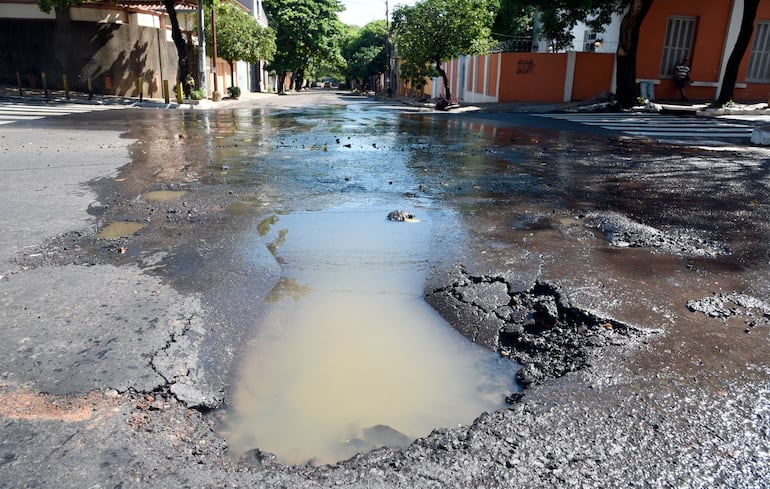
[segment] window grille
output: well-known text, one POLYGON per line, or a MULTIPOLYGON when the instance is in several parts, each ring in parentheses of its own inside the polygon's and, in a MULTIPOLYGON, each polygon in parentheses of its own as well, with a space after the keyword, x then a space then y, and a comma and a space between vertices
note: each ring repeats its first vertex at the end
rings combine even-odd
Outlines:
POLYGON ((595 44, 597 37, 596 33, 590 30, 584 31, 583 50, 585 52, 594 52, 596 48, 595 44))
POLYGON ((690 55, 695 34, 697 19, 694 17, 673 16, 668 18, 663 51, 661 59, 660 74, 660 78, 673 78, 673 68, 680 63, 684 57, 690 55))
POLYGON ((749 82, 756 82, 765 83, 770 82, 770 22, 758 22, 755 31, 754 40, 751 49, 746 79, 749 82))

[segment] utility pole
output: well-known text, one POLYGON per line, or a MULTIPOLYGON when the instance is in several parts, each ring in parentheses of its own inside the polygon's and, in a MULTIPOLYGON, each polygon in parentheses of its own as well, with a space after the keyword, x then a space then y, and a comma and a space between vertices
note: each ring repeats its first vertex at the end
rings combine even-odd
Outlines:
POLYGON ((217 69, 216 70, 217 59, 216 36, 216 16, 215 14, 216 6, 212 5, 211 23, 212 39, 212 66, 211 71, 213 75, 213 90, 212 99, 216 101, 221 100, 221 95, 218 90, 217 69))
POLYGON ((204 0, 198 0, 198 27, 199 25, 198 33, 199 55, 199 78, 200 88, 203 93, 204 99, 208 97, 206 73, 206 57, 205 50, 206 46, 205 39, 204 14, 204 0))
POLYGON ((390 31, 389 10, 389 5, 388 0, 385 1, 386 13, 386 44, 387 62, 387 66, 385 84, 386 92, 389 98, 392 96, 392 76, 391 55, 392 57, 391 48, 391 35, 390 31))

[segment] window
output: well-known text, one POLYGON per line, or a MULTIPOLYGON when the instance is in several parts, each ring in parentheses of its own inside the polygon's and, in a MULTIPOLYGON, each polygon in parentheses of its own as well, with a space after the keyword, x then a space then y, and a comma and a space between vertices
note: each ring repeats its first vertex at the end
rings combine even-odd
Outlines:
POLYGON ((746 81, 765 83, 770 82, 770 22, 759 22, 756 27, 754 39, 751 49, 748 68, 746 77, 746 81))
POLYGON ((674 67, 681 62, 684 57, 690 55, 695 33, 697 19, 694 17, 689 17, 671 16, 668 20, 660 69, 660 78, 672 78, 674 67))
POLYGON ((597 40, 597 34, 591 30, 584 31, 583 48, 583 52, 594 52, 596 48, 595 44, 597 40))

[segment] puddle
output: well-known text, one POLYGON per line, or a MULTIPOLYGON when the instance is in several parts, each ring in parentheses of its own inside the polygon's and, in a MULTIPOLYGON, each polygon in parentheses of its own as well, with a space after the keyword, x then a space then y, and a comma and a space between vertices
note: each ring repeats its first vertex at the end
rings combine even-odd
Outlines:
POLYGON ((96 239, 115 239, 130 236, 134 234, 146 226, 144 224, 132 222, 114 222, 105 226, 100 232, 96 234, 96 239))
POLYGON ((153 191, 147 192, 143 194, 143 198, 148 201, 153 202, 166 201, 171 200, 182 197, 186 194, 186 191, 160 190, 162 191, 153 191))
POLYGON ((562 217, 556 220, 558 224, 567 227, 584 227, 584 222, 578 218, 570 217, 562 217))
POLYGON ((259 230, 268 242, 280 241, 273 251, 283 264, 284 278, 266 299, 267 312, 240 368, 231 409, 225 416, 225 436, 235 454, 256 448, 274 453, 282 463, 332 463, 378 446, 403 446, 437 428, 471 423, 481 412, 504 407, 504 397, 514 391, 516 365, 466 340, 423 301, 423 285, 431 235, 430 220, 418 215, 421 222, 401 223, 386 220, 389 209, 372 210, 368 208, 290 214, 261 221, 259 230))

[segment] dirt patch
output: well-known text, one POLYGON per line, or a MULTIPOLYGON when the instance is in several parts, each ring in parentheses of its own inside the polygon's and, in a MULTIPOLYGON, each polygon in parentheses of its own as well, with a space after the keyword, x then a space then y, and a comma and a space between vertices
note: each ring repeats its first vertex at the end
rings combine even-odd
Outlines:
POLYGON ((5 386, 0 388, 0 416, 6 419, 14 419, 43 421, 82 422, 109 411, 119 403, 116 401, 117 393, 110 391, 106 395, 101 392, 93 392, 83 396, 57 396, 32 392, 23 389, 13 390, 5 386))

